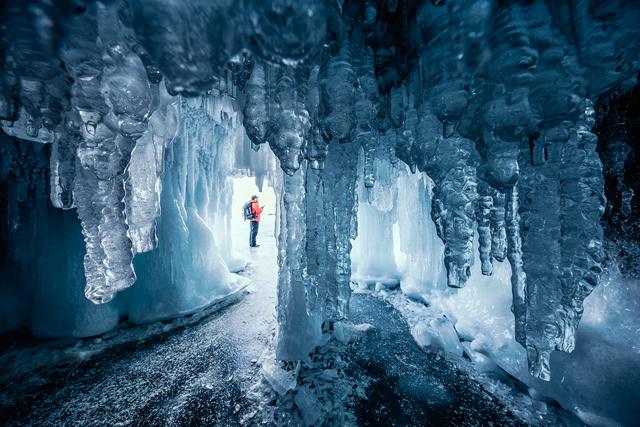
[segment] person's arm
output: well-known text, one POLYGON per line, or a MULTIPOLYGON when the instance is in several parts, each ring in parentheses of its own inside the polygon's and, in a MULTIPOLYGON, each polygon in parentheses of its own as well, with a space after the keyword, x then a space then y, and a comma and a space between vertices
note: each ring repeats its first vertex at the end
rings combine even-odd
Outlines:
POLYGON ((258 203, 255 203, 255 205, 254 209, 256 214, 261 214, 263 210, 263 206, 262 208, 258 203))

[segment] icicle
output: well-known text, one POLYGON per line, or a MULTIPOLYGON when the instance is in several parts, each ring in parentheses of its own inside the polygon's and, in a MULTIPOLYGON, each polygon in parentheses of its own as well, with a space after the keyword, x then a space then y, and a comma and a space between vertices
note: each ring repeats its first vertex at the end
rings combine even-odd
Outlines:
MULTIPOLYGON (((416 144, 416 137, 418 122, 418 115, 416 109, 412 104, 407 111, 407 115, 399 136, 397 137, 394 145, 395 149, 395 155, 401 160, 406 163, 414 174, 416 170, 416 166, 414 158, 414 147, 416 144)), ((389 132, 393 132, 395 133, 393 129, 389 129, 389 132)))
POLYGON ((401 127, 405 120, 405 109, 406 89, 407 88, 403 85, 397 87, 393 87, 390 92, 389 101, 389 111, 391 123, 397 128, 401 127))
POLYGON ((310 74, 305 101, 305 105, 309 111, 310 121, 312 125, 304 151, 309 164, 312 169, 323 169, 328 150, 328 141, 322 136, 321 131, 318 125, 319 121, 318 114, 319 116, 320 93, 319 80, 319 67, 314 67, 310 74))
POLYGON ((292 175, 300 168, 302 157, 302 149, 310 130, 309 114, 300 98, 299 93, 305 94, 306 88, 306 81, 300 81, 293 76, 292 70, 280 70, 280 75, 278 79, 273 97, 274 107, 270 111, 270 116, 274 130, 273 134, 269 141, 272 150, 279 159, 282 170, 288 175, 292 175))
POLYGON ((491 259, 492 240, 491 231, 491 213, 493 206, 493 198, 491 194, 491 191, 486 183, 480 182, 479 188, 478 209, 477 215, 478 222, 479 246, 479 251, 481 263, 481 268, 482 274, 489 276, 492 274, 493 269, 491 259))
POLYGON ((89 299, 97 303, 109 302, 115 293, 132 285, 135 280, 132 264, 133 251, 125 216, 125 191, 124 187, 125 171, 137 138, 145 132, 152 101, 146 70, 137 55, 133 54, 123 40, 127 30, 121 25, 116 9, 96 4, 97 13, 89 11, 70 26, 70 33, 78 36, 62 50, 69 72, 74 78, 72 104, 80 115, 79 130, 81 142, 78 148, 73 196, 81 221, 87 249, 85 260, 85 273, 87 280, 85 293, 89 299), (97 42, 99 35, 106 52, 100 51, 97 42))
POLYGON ((244 109, 244 118, 243 123, 247 134, 253 143, 258 145, 266 142, 267 134, 267 124, 268 118, 266 104, 266 85, 264 68, 261 64, 256 63, 253 68, 250 78, 246 86, 247 97, 244 109))
POLYGON ((65 134, 60 138, 56 138, 52 145, 50 159, 50 196, 52 204, 58 208, 69 209, 73 207, 73 190, 75 175, 75 167, 77 143, 79 138, 75 135, 71 134, 65 134))
POLYGON ((349 47, 346 43, 340 49, 338 53, 330 59, 322 73, 321 84, 322 96, 321 100, 322 106, 321 127, 325 136, 328 140, 340 140, 348 137, 353 130, 355 123, 355 88, 356 76, 351 64, 351 53, 349 47))
POLYGON ((572 352, 575 346, 575 333, 583 311, 583 301, 599 283, 603 256, 602 246, 603 234, 600 219, 604 211, 604 187, 601 162, 596 152, 596 136, 589 131, 593 125, 593 110, 589 102, 585 110, 581 116, 574 132, 563 150, 560 188, 563 208, 561 214, 562 238, 561 242, 562 254, 561 274, 562 292, 562 309, 559 314, 562 332, 561 342, 557 349, 567 352, 572 352))
POLYGON ((518 192, 517 186, 514 186, 510 192, 506 194, 506 211, 505 215, 506 229, 507 257, 511 266, 512 274, 511 278, 512 290, 512 309, 515 319, 515 340, 524 346, 526 345, 526 300, 527 296, 526 289, 526 275, 523 269, 522 250, 520 231, 520 222, 518 192))
POLYGON ((126 196, 125 200, 128 229, 128 234, 132 242, 135 253, 147 252, 156 248, 157 243, 156 230, 156 223, 160 214, 160 207, 161 187, 160 178, 164 170, 165 150, 176 134, 178 127, 177 98, 171 97, 166 91, 162 83, 157 89, 158 107, 151 116, 149 120, 149 130, 138 140, 132 152, 130 161, 127 169, 126 196))
POLYGON ((494 195, 491 210, 491 235, 492 239, 491 246, 491 254, 494 259, 501 262, 506 258, 507 246, 507 239, 505 225, 505 194, 501 192, 496 192, 494 195))
MULTIPOLYGON (((475 206, 477 202, 477 190, 476 168, 478 157, 474 142, 461 136, 457 130, 458 124, 468 105, 468 75, 459 72, 463 55, 451 54, 462 49, 461 40, 455 33, 455 26, 451 25, 461 12, 460 5, 453 5, 450 10, 423 4, 416 19, 419 27, 437 34, 438 38, 428 39, 420 61, 429 66, 428 78, 433 82, 422 101, 419 145, 415 151, 422 157, 418 159, 418 168, 426 173, 433 179, 435 184, 432 214, 438 232, 445 244, 445 263, 448 273, 448 285, 452 287, 463 287, 470 274, 470 268, 473 261, 473 239, 475 223, 475 206), (441 123, 436 124, 434 118, 441 123)), ((394 100, 400 97, 395 95, 394 100)))

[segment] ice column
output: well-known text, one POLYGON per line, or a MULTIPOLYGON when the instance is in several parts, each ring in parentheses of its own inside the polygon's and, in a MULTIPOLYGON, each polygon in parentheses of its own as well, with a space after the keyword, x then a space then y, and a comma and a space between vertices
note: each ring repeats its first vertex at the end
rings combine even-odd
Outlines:
POLYGON ((429 290, 436 289, 446 284, 446 271, 444 267, 444 250, 442 242, 438 237, 434 224, 429 215, 420 213, 430 211, 432 200, 431 183, 428 177, 422 172, 412 173, 408 170, 401 170, 397 181, 398 195, 397 208, 400 250, 407 256, 400 286, 406 294, 417 297, 429 290))
POLYGON ((282 183, 278 184, 279 207, 278 263, 279 267, 278 282, 278 297, 277 316, 278 322, 276 356, 280 360, 304 360, 319 343, 321 338, 322 315, 318 289, 322 284, 308 280, 306 267, 307 261, 306 245, 307 241, 306 207, 305 202, 306 196, 305 185, 306 161, 303 161, 303 167, 298 169, 295 173, 282 175, 282 183))

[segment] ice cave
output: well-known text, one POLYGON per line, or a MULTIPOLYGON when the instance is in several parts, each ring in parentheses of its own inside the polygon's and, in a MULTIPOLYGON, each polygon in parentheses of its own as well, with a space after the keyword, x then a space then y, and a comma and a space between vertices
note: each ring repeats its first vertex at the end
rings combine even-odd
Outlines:
POLYGON ((0 425, 273 426, 640 426, 640 3, 636 0, 2 0, 0 10, 0 425))

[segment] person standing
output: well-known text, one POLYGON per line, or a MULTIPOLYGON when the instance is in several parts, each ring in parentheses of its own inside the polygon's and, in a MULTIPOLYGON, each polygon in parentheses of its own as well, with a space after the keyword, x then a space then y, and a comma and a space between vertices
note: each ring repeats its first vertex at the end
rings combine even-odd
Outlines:
POLYGON ((256 241, 258 232, 260 219, 264 206, 259 205, 258 197, 256 195, 252 195, 250 202, 249 201, 252 215, 250 219, 250 247, 259 247, 256 241))

